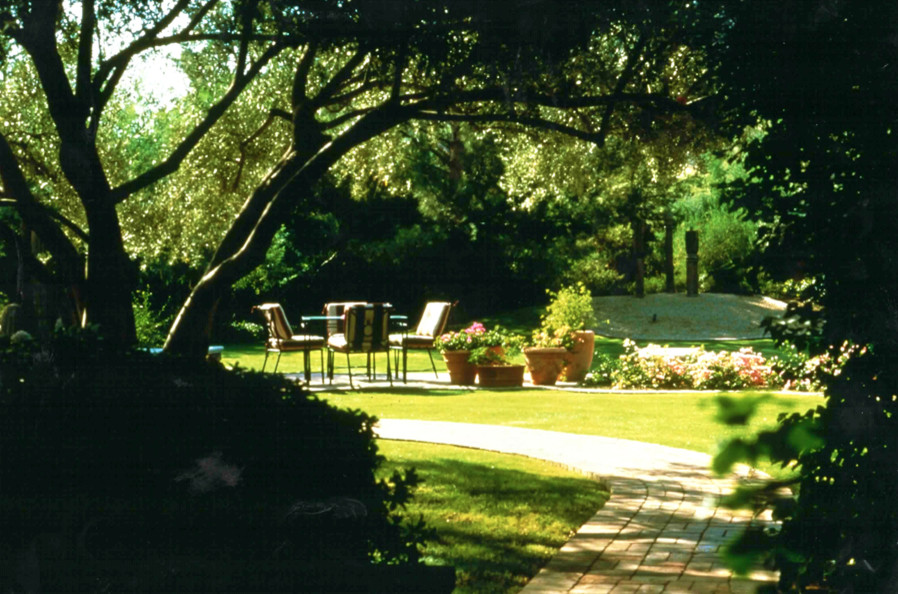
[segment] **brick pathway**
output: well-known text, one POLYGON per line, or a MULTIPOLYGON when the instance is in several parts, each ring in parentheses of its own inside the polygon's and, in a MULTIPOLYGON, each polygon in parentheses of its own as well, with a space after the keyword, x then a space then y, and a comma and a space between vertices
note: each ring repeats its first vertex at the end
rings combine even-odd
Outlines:
POLYGON ((759 569, 744 579, 733 576, 721 563, 717 552, 729 537, 752 521, 750 513, 728 511, 716 505, 720 495, 731 490, 736 478, 714 479, 709 472, 710 457, 696 452, 626 440, 518 428, 456 423, 383 419, 375 430, 382 438, 449 444, 523 455, 551 461, 602 477, 611 488, 611 499, 585 524, 523 590, 523 594, 548 593, 642 593, 665 592, 729 593, 754 592, 759 585, 776 581, 775 573, 759 569))

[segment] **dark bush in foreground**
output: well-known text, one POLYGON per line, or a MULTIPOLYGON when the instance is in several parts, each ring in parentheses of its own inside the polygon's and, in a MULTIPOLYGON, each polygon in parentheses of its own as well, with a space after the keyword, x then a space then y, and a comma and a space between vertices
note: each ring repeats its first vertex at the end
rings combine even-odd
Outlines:
MULTIPOLYGON (((0 366, 0 590, 186 590, 190 572, 203 568, 211 576, 254 566, 363 567, 373 561, 392 564, 417 562, 417 534, 405 534, 393 512, 407 499, 414 477, 395 476, 391 485, 376 482, 373 473, 379 462, 371 428, 373 419, 360 412, 335 410, 279 377, 141 353, 111 353, 86 335, 59 335, 49 347, 39 348, 29 341, 3 349, 0 366)), ((211 589, 215 584, 200 579, 199 589, 211 589)))

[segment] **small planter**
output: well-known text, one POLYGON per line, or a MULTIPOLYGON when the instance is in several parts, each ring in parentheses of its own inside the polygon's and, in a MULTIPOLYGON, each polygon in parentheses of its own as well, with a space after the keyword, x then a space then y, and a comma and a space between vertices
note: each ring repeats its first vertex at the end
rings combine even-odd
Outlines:
POLYGON ((566 360, 566 365, 562 373, 562 377, 565 381, 574 382, 579 382, 583 381, 592 364, 594 353, 595 335, 593 331, 589 330, 575 332, 575 346, 567 353, 566 360))
POLYGON ((523 384, 523 376, 525 368, 523 365, 486 365, 477 367, 478 380, 481 387, 521 387, 523 384))
POLYGON ((568 352, 565 348, 537 347, 523 348, 523 352, 528 370, 531 378, 531 382, 535 385, 554 385, 562 371, 564 367, 565 358, 568 352))
POLYGON ((469 351, 463 350, 457 350, 455 351, 443 351, 442 356, 447 368, 450 378, 450 383, 456 385, 474 385, 477 371, 477 367, 468 361, 469 351))

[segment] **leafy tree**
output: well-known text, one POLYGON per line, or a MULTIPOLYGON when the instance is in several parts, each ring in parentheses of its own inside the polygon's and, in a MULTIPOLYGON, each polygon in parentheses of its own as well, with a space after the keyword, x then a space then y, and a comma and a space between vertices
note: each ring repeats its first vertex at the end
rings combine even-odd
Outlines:
MULTIPOLYGON (((306 206, 316 184, 349 152, 396 126, 414 119, 481 119, 540 126, 602 143, 614 128, 649 131, 660 118, 704 113, 705 100, 681 100, 693 91, 654 83, 686 68, 702 71, 688 45, 708 33, 693 25, 706 9, 664 4, 649 12, 628 3, 529 1, 523 11, 515 0, 474 3, 448 0, 442 3, 360 1, 338 4, 277 0, 241 2, 182 0, 170 5, 153 3, 136 7, 117 1, 86 0, 79 3, 6 1, 3 6, 3 31, 9 66, 26 63, 40 82, 35 120, 45 103, 58 148, 42 155, 61 173, 50 188, 75 198, 76 215, 65 217, 34 190, 44 177, 23 167, 23 155, 5 131, 0 140, 0 174, 4 191, 27 226, 38 234, 53 257, 53 268, 74 296, 82 323, 97 322, 111 341, 128 344, 135 337, 130 297, 135 275, 122 225, 137 226, 142 215, 158 208, 157 197, 174 212, 165 214, 188 224, 211 216, 209 229, 227 227, 169 333, 166 349, 200 355, 205 350, 215 309, 230 287, 262 262, 272 240, 291 212, 306 206), (177 47, 180 65, 194 84, 187 110, 177 116, 169 109, 159 118, 137 114, 108 117, 131 65, 152 50, 177 47), (167 187, 166 178, 189 164, 206 179, 245 180, 240 207, 210 208, 211 184, 195 205, 187 186, 167 187), (258 112, 279 120, 279 126, 251 126, 237 118, 219 129, 246 90, 257 83, 260 95, 272 98, 272 108, 258 112), (234 140, 243 123, 242 141, 271 133, 288 140, 278 158, 252 153, 253 143, 234 140), (231 175, 223 175, 219 146, 230 147, 231 175), (126 141, 129 128, 146 132, 147 143, 126 141)), ((689 77, 701 97, 702 76, 689 77)))
POLYGON ((863 347, 838 374, 826 377, 826 407, 784 419, 779 430, 727 449, 725 460, 735 459, 740 448, 750 459, 766 454, 785 464, 795 463, 800 473, 795 496, 777 502, 774 513, 784 524, 776 535, 749 534, 734 550, 742 560, 762 551, 774 558, 781 572, 780 588, 788 590, 820 586, 836 591, 888 592, 898 590, 898 505, 898 474, 894 459, 898 436, 896 406, 898 345, 895 300, 898 289, 898 269, 895 265, 898 207, 895 197, 898 111, 893 95, 898 87, 898 6, 884 2, 806 2, 774 3, 732 3, 721 23, 721 43, 711 48, 716 73, 729 92, 720 109, 741 115, 735 123, 748 123, 759 117, 768 129, 750 148, 747 166, 752 177, 738 188, 747 211, 777 225, 765 236, 773 255, 818 278, 815 307, 796 307, 790 320, 771 326, 776 336, 795 339, 839 357, 846 344, 863 347))

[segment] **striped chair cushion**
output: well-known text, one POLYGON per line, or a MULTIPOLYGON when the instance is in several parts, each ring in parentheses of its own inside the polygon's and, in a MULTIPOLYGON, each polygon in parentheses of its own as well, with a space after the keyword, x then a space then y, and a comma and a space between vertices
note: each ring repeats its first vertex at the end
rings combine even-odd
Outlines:
POLYGON ((390 308, 386 307, 382 304, 368 304, 348 307, 344 315, 344 331, 342 335, 335 335, 328 338, 328 345, 334 350, 354 352, 368 352, 388 350, 390 308))

